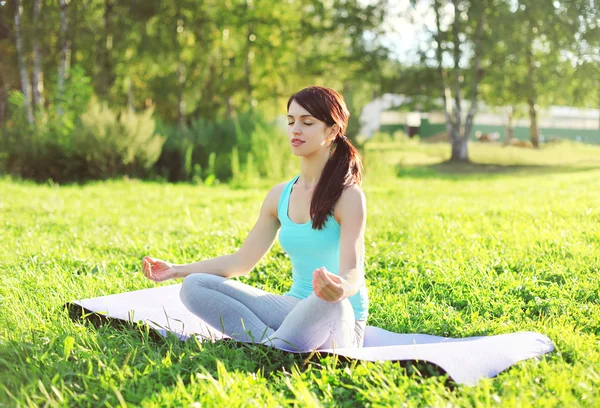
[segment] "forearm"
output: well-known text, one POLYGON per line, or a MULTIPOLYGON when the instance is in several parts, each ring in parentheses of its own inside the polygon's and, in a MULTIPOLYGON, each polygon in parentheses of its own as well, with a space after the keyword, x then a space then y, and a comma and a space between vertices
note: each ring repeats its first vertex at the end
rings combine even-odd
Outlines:
POLYGON ((230 254, 194 263, 186 264, 174 265, 175 274, 175 278, 184 278, 190 274, 199 273, 213 274, 227 278, 245 275, 244 271, 240 270, 236 254, 230 254))
POLYGON ((340 272, 339 276, 344 279, 344 283, 343 287, 344 291, 344 295, 343 298, 347 298, 357 294, 364 281, 364 274, 361 269, 355 268, 354 268, 340 272))

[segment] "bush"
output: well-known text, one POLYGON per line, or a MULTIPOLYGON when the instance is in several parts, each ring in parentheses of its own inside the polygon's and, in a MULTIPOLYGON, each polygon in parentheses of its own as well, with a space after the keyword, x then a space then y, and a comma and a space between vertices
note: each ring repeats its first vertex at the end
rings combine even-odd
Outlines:
POLYGON ((280 179, 292 174, 296 168, 283 127, 267 120, 257 111, 239 113, 232 119, 210 120, 199 118, 181 126, 158 123, 152 118, 152 110, 137 113, 126 110, 116 112, 94 98, 90 79, 80 67, 74 67, 61 99, 50 100, 51 109, 46 112, 36 112, 36 125, 29 125, 23 107, 23 95, 17 91, 10 95, 9 118, 0 136, 0 171, 39 181, 50 179, 56 182, 83 181, 94 179, 104 179, 122 175, 137 177, 158 177, 173 181, 203 182, 209 184, 233 180, 241 186, 262 178, 280 179), (59 106, 62 114, 57 113, 59 106))
POLYGON ((3 172, 38 181, 52 180, 58 182, 85 181, 91 179, 103 179, 120 175, 142 177, 148 174, 151 167, 156 161, 160 153, 164 139, 155 134, 155 126, 151 110, 139 113, 124 111, 117 114, 95 100, 90 101, 85 112, 75 121, 74 112, 64 110, 61 116, 51 113, 38 115, 36 125, 28 124, 22 112, 22 93, 16 92, 10 98, 13 115, 2 131, 0 142, 0 150, 3 154, 1 164, 3 172))
POLYGON ((201 118, 192 121, 189 125, 179 126, 159 125, 160 131, 167 137, 161 156, 156 165, 156 172, 170 181, 224 181, 231 181, 243 185, 259 178, 281 178, 291 174, 294 162, 283 130, 275 124, 265 120, 263 116, 255 112, 245 112, 237 115, 231 120, 221 120, 211 121, 201 118))
POLYGON ((2 154, 0 166, 2 171, 25 178, 41 181, 49 179, 59 180, 65 169, 71 166, 69 150, 69 136, 73 129, 73 122, 68 115, 58 118, 38 113, 36 117, 38 124, 34 125, 27 122, 23 106, 23 93, 16 91, 9 94, 9 110, 11 114, 5 125, 1 130, 0 147, 2 154))
POLYGON ((130 110, 126 110, 116 113, 108 108, 107 104, 102 104, 94 99, 90 103, 87 110, 81 117, 81 130, 73 133, 73 158, 85 172, 88 178, 99 179, 121 175, 127 175, 137 177, 144 177, 149 173, 149 169, 158 160, 165 139, 159 135, 155 133, 155 123, 152 117, 152 109, 137 113, 130 110))

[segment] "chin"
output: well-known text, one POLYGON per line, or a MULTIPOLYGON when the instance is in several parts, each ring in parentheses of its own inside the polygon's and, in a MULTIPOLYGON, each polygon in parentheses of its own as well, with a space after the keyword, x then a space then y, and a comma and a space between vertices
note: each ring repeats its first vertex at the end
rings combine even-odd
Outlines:
MULTIPOLYGON (((302 148, 296 148, 292 147, 291 150, 292 154, 297 157, 309 157, 316 156, 320 155, 321 151, 321 149, 317 147, 318 148, 314 148, 314 146, 311 151, 310 149, 305 146, 300 147, 302 148)), ((329 151, 328 148, 327 151, 329 151)))
POLYGON ((303 157, 307 155, 307 153, 303 148, 304 146, 295 147, 290 145, 290 149, 292 154, 295 156, 299 157, 303 157))
POLYGON ((317 152, 313 150, 311 151, 305 149, 293 148, 292 147, 291 151, 294 156, 299 157, 308 157, 313 155, 317 152))
POLYGON ((307 155, 306 153, 298 151, 298 149, 291 149, 292 154, 297 157, 303 157, 307 155))

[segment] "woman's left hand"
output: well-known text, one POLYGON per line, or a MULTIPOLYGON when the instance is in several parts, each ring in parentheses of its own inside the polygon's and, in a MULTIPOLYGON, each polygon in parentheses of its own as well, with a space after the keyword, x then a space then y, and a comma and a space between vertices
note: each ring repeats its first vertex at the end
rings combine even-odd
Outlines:
POLYGON ((329 302, 336 303, 344 298, 344 284, 346 283, 344 279, 328 271, 325 267, 317 268, 313 273, 313 279, 312 283, 315 294, 320 298, 329 302))

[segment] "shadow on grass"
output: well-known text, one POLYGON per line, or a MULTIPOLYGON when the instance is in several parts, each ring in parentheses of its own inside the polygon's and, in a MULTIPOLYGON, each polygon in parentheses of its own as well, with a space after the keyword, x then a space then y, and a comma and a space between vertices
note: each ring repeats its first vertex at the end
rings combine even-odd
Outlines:
MULTIPOLYGON (((358 360, 335 354, 316 351, 309 353, 290 353, 264 345, 243 343, 232 339, 222 339, 214 342, 206 341, 201 343, 204 350, 211 353, 222 362, 228 371, 234 371, 245 370, 239 364, 240 360, 252 360, 255 366, 258 366, 266 378, 279 372, 291 372, 292 368, 296 367, 301 371, 312 365, 321 366, 322 359, 326 357, 332 357, 335 368, 342 369, 356 364, 358 360), (231 353, 242 354, 234 356, 231 353)), ((63 306, 73 321, 85 324, 90 324, 96 328, 104 328, 108 327, 127 332, 136 337, 146 337, 158 346, 168 342, 172 338, 176 341, 180 340, 174 335, 170 333, 167 339, 154 330, 145 325, 107 317, 91 311, 73 303, 67 303, 63 306)), ((424 378, 447 375, 446 371, 434 364, 423 361, 408 360, 406 361, 392 361, 406 370, 407 375, 424 378)), ((445 385, 452 390, 456 385, 450 377, 446 376, 445 385)), ((189 338, 185 341, 193 344, 197 341, 193 338, 189 338)))
POLYGON ((396 166, 396 175, 401 178, 421 178, 426 179, 431 178, 457 180, 475 178, 483 178, 517 174, 525 175, 564 174, 584 172, 596 170, 600 170, 600 161, 590 165, 530 165, 520 164, 508 165, 488 163, 477 163, 473 162, 463 163, 449 162, 445 162, 428 165, 421 165, 405 166, 400 164, 396 166))

